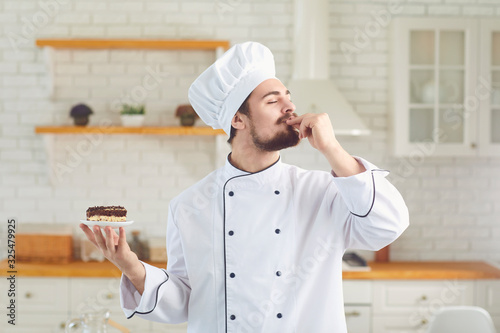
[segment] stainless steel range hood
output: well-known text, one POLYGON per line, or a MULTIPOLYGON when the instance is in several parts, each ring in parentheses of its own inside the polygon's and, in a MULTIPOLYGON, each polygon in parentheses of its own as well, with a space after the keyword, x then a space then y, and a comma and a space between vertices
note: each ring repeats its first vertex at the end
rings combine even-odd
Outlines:
POLYGON ((371 132, 363 123, 350 104, 340 92, 329 76, 329 24, 328 19, 329 13, 328 0, 295 0, 295 13, 293 67, 293 72, 291 80, 287 86, 291 93, 292 100, 296 106, 299 114, 310 112, 319 113, 328 113, 332 122, 334 130, 337 135, 367 135, 371 132))

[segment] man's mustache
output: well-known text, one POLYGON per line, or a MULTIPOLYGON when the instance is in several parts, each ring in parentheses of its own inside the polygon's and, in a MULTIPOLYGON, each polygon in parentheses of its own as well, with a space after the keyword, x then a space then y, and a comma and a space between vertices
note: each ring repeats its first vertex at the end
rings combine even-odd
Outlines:
POLYGON ((290 118, 293 117, 298 117, 298 114, 296 113, 288 113, 281 117, 277 120, 277 124, 280 124, 284 122, 290 118))

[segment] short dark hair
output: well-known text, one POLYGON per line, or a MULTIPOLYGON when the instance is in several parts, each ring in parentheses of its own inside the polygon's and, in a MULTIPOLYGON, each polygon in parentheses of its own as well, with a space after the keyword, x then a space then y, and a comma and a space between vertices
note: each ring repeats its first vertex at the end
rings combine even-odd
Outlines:
MULTIPOLYGON (((250 94, 243 102, 239 109, 238 110, 241 114, 245 115, 250 118, 249 100, 250 94)), ((237 130, 232 126, 231 125, 230 135, 228 140, 226 141, 230 144, 232 144, 233 139, 236 135, 237 130)))

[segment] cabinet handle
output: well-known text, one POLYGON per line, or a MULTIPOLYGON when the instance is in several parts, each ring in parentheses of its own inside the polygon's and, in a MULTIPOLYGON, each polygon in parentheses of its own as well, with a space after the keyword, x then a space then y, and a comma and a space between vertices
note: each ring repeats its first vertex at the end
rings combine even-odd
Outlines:
POLYGON ((353 311, 349 312, 345 312, 345 316, 348 317, 359 317, 361 315, 360 312, 356 311, 353 311))
POLYGON ((477 144, 473 142, 470 144, 470 145, 472 149, 473 149, 477 148, 477 144))
POLYGON ((29 299, 30 298, 33 296, 31 292, 27 292, 25 295, 25 298, 29 299))
POLYGON ((107 299, 113 299, 114 297, 113 293, 108 293, 106 296, 107 299))
POLYGON ((60 328, 63 329, 67 328, 66 327, 66 323, 65 322, 61 322, 60 324, 60 328))
POLYGON ((428 325, 428 320, 424 318, 422 318, 420 322, 421 323, 415 324, 417 325, 413 327, 415 328, 421 328, 425 326, 427 323, 428 325))
POLYGON ((420 298, 421 301, 426 301, 427 300, 427 296, 426 295, 422 295, 420 298))

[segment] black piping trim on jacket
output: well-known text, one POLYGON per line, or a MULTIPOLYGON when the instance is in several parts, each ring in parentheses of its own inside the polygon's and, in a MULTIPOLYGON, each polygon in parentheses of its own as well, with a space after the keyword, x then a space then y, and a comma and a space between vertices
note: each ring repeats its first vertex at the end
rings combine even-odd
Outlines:
POLYGON ((227 310, 227 285, 226 254, 226 228, 225 224, 226 220, 225 195, 225 189, 228 182, 234 179, 243 177, 257 174, 266 170, 270 168, 276 164, 280 161, 281 157, 278 160, 268 167, 262 170, 258 171, 254 173, 250 173, 242 175, 235 176, 230 178, 224 183, 222 195, 223 195, 223 229, 224 251, 224 275, 225 309, 225 332, 227 333, 227 315, 228 317, 227 310))
POLYGON ((128 319, 132 318, 136 313, 141 314, 148 314, 155 310, 158 300, 159 288, 165 283, 169 280, 169 276, 167 272, 164 270, 162 270, 165 274, 167 277, 167 279, 159 285, 156 291, 155 303, 153 307, 154 308, 149 311, 145 312, 134 311, 129 317, 126 318, 128 319))
POLYGON ((372 169, 371 171, 372 181, 373 193, 372 198, 372 202, 370 207, 367 213, 363 215, 356 214, 352 212, 351 213, 351 214, 361 218, 367 217, 371 211, 374 205, 376 189, 375 184, 374 178, 373 171, 384 171, 389 172, 388 170, 382 169, 372 169))

